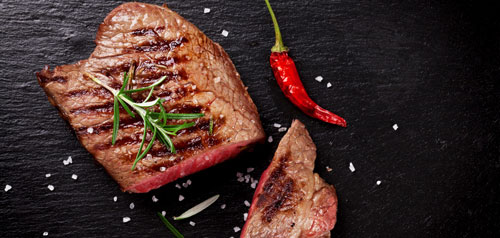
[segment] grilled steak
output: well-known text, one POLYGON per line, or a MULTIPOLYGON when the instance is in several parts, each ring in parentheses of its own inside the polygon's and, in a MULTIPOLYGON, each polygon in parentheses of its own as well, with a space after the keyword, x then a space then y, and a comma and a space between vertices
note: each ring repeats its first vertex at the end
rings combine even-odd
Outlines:
MULTIPOLYGON (((244 148, 253 143, 263 140, 264 134, 257 110, 245 88, 232 62, 224 50, 217 44, 213 42, 192 24, 165 6, 158 6, 140 3, 126 3, 114 9, 99 27, 95 40, 96 48, 89 58, 70 65, 57 66, 51 71, 47 66, 37 74, 38 82, 45 91, 51 103, 57 107, 62 117, 68 121, 75 131, 81 143, 121 186, 123 190, 140 193, 147 192, 179 178, 209 167, 236 155, 244 148), (113 88, 119 89, 123 81, 123 73, 133 66, 137 67, 135 79, 132 83, 133 88, 147 86, 164 76, 168 78, 154 90, 154 96, 165 99, 164 107, 171 113, 204 113, 205 117, 194 120, 196 126, 180 131, 172 140, 178 153, 173 154, 157 140, 147 156, 139 162, 135 170, 130 170, 135 158, 142 138, 143 122, 139 117, 132 118, 124 111, 120 111, 120 123, 116 145, 111 145, 113 114, 113 95, 83 74, 88 72, 113 88), (209 119, 213 118, 213 134, 209 133, 209 119)), ((146 97, 147 92, 132 94, 137 101, 146 97)))
POLYGON ((305 127, 302 123, 296 120, 281 141, 270 165, 262 175, 255 193, 246 223, 241 234, 241 238, 303 238, 330 237, 330 231, 336 223, 337 203, 337 197, 334 187, 328 184, 317 174, 313 172, 316 155, 316 148, 305 127))

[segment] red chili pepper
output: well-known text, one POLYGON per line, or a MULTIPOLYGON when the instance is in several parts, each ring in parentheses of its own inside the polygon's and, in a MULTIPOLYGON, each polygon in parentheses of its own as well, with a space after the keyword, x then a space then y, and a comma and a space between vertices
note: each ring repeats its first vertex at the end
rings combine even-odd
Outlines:
POLYGON ((306 114, 310 116, 332 124, 335 124, 341 126, 346 127, 346 121, 337 115, 321 107, 312 100, 308 95, 300 79, 294 61, 288 54, 288 48, 284 46, 278 24, 274 13, 268 0, 265 1, 271 15, 274 26, 276 37, 276 42, 271 50, 270 63, 275 77, 281 89, 289 100, 306 114))

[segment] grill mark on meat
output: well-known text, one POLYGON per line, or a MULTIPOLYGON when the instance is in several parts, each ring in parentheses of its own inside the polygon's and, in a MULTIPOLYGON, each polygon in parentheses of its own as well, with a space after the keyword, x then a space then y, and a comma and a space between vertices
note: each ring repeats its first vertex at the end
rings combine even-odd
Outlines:
POLYGON ((286 207, 290 207, 290 204, 287 204, 291 199, 293 195, 294 185, 293 179, 288 177, 285 170, 286 168, 286 162, 289 156, 288 154, 279 159, 279 164, 271 173, 263 188, 263 193, 259 197, 257 205, 259 207, 263 207, 263 213, 262 218, 263 222, 270 223, 277 212, 286 207))
MULTIPOLYGON (((143 126, 143 122, 141 118, 137 116, 135 118, 129 117, 121 119, 120 118, 119 128, 122 129, 143 126)), ((107 122, 94 127, 93 128, 93 134, 98 134, 109 131, 113 128, 113 122, 107 122)), ((90 127, 80 127, 75 130, 77 135, 84 135, 89 134, 87 130, 90 127)))
MULTIPOLYGON (((71 113, 75 115, 84 114, 88 114, 99 113, 108 114, 113 112, 113 102, 107 102, 107 103, 95 105, 86 106, 74 109, 71 109, 70 112, 71 113)), ((120 111, 122 111, 121 109, 120 107, 120 111)))
POLYGON ((104 88, 94 88, 92 89, 87 90, 85 89, 75 90, 65 93, 64 96, 67 97, 72 98, 72 97, 91 96, 96 96, 102 98, 112 98, 113 94, 104 88))
POLYGON ((186 38, 182 37, 179 38, 174 40, 165 40, 161 38, 157 37, 157 39, 153 41, 153 40, 148 41, 139 46, 134 47, 134 50, 140 52, 150 52, 165 51, 169 51, 173 50, 179 46, 181 46, 189 41, 186 38))
POLYGON ((62 84, 67 82, 67 80, 65 77, 59 76, 46 75, 39 72, 37 72, 36 75, 38 79, 40 84, 43 86, 50 82, 55 82, 62 83, 62 84))
POLYGON ((130 33, 134 36, 148 36, 146 35, 155 36, 159 36, 157 32, 161 32, 164 31, 165 27, 161 26, 160 27, 152 28, 142 28, 134 30, 130 33))

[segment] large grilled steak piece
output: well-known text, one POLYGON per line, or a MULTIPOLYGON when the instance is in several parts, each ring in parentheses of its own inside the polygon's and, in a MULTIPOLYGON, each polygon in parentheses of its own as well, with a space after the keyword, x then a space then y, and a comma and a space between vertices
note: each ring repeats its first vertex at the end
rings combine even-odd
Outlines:
POLYGON ((241 238, 303 238, 330 237, 330 231, 336 223, 337 203, 337 197, 334 187, 328 184, 317 174, 313 172, 316 155, 316 148, 304 125, 296 119, 281 141, 270 165, 262 175, 255 193, 246 223, 241 234, 241 238))
MULTIPOLYGON (((46 67, 37 74, 38 82, 45 91, 51 103, 57 107, 62 117, 68 121, 75 131, 81 143, 122 187, 125 191, 141 193, 157 188, 176 179, 209 167, 236 155, 244 148, 251 144, 261 140, 265 137, 257 110, 245 88, 231 60, 221 46, 213 42, 192 24, 165 6, 158 6, 140 3, 126 3, 114 9, 99 27, 95 40, 96 48, 89 58, 70 65, 57 66, 53 71, 46 67), (177 153, 173 154, 157 140, 146 157, 139 162, 135 171, 130 170, 135 159, 142 137, 143 123, 140 117, 132 118, 124 111, 120 111, 120 123, 116 145, 111 145, 112 129, 113 95, 83 74, 88 72, 117 90, 122 85, 123 75, 132 66, 136 67, 136 77, 132 83, 133 87, 143 87, 151 84, 163 76, 168 78, 154 90, 154 96, 165 99, 164 107, 171 112, 186 113, 205 112, 205 118, 197 119, 194 127, 181 131, 173 140, 177 153), (209 133, 209 118, 213 118, 213 134, 209 133)), ((146 96, 141 94, 133 94, 137 101, 146 96)))

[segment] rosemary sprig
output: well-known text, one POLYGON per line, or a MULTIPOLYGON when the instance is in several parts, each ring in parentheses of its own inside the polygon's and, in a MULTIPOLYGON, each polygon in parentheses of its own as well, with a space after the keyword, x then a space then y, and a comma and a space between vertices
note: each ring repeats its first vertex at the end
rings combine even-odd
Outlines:
POLYGON ((174 220, 180 220, 188 218, 193 216, 199 213, 207 208, 215 202, 219 197, 218 193, 217 195, 211 197, 199 204, 193 207, 182 214, 176 217, 173 217, 174 220))
POLYGON ((185 123, 177 125, 167 125, 167 120, 172 119, 180 120, 183 119, 196 119, 204 116, 203 112, 190 114, 180 113, 167 113, 163 106, 164 99, 157 98, 154 100, 148 101, 152 96, 155 86, 159 85, 167 78, 164 76, 154 83, 146 87, 134 89, 128 89, 129 81, 133 80, 134 70, 132 66, 128 73, 124 73, 123 84, 119 91, 110 87, 89 73, 85 73, 88 77, 98 84, 110 91, 114 95, 113 114, 113 123, 112 144, 115 145, 117 134, 119 127, 119 106, 120 104, 131 117, 135 117, 135 115, 130 108, 131 108, 143 119, 144 131, 141 143, 135 160, 131 169, 134 170, 138 162, 145 157, 153 145, 156 138, 169 149, 173 153, 177 153, 170 136, 175 136, 178 131, 187 128, 194 126, 194 122, 185 123), (150 90, 149 94, 143 102, 138 103, 131 98, 130 94, 137 92, 145 91, 150 90), (143 150, 148 131, 152 131, 152 137, 145 149, 143 150), (160 108, 160 112, 155 112, 151 110, 156 106, 160 108))
POLYGON ((184 236, 168 221, 159 211, 157 214, 168 229, 173 233, 175 237, 180 238, 184 238, 184 236))

